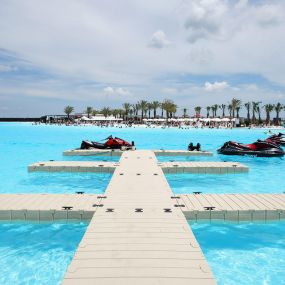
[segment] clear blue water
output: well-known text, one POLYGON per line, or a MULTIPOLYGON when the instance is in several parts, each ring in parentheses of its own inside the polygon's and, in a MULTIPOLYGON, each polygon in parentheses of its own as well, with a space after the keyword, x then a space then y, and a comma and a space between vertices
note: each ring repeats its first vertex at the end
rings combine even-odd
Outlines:
POLYGON ((1 178, 0 193, 73 193, 78 190, 90 193, 102 193, 107 186, 111 176, 106 174, 34 173, 27 173, 27 165, 40 160, 98 160, 117 161, 119 157, 65 157, 61 154, 64 150, 78 148, 83 139, 99 140, 110 135, 118 136, 130 141, 134 140, 138 149, 185 149, 190 141, 194 143, 200 142, 203 149, 213 151, 214 157, 187 158, 183 157, 159 157, 160 161, 179 160, 198 160, 239 161, 249 166, 251 171, 247 174, 231 175, 168 175, 167 179, 175 193, 190 193, 194 191, 200 191, 210 193, 249 193, 275 192, 279 193, 285 191, 285 182, 282 172, 285 167, 285 160, 278 158, 259 158, 217 155, 216 151, 226 140, 234 140, 247 143, 257 139, 267 137, 264 130, 258 129, 239 129, 227 130, 205 129, 179 129, 173 128, 167 129, 121 128, 77 127, 35 125, 23 123, 0 123, 0 143, 1 151, 0 155, 1 161, 0 168, 1 178))
MULTIPOLYGON (((263 192, 278 193, 285 191, 285 182, 283 171, 285 164, 284 159, 274 158, 231 157, 218 155, 216 151, 225 141, 232 140, 248 143, 267 136, 263 130, 236 129, 232 130, 186 129, 148 129, 134 128, 130 129, 85 127, 45 126, 34 126, 30 124, 0 123, 0 170, 1 176, 0 193, 73 193, 77 191, 92 193, 103 193, 111 176, 106 174, 48 173, 27 173, 27 166, 35 161, 54 160, 98 160, 117 161, 119 157, 62 157, 63 150, 78 148, 82 139, 100 140, 111 134, 130 141, 134 140, 138 149, 185 149, 190 141, 194 143, 200 142, 203 149, 214 151, 214 157, 195 158, 175 157, 160 157, 160 161, 179 160, 205 160, 238 161, 250 167, 250 173, 235 175, 166 175, 174 193, 189 193, 196 191, 211 193, 259 193, 263 192)), ((196 224, 192 227, 209 261, 220 284, 284 284, 285 255, 284 246, 284 224, 252 224, 241 225, 221 224, 196 224)), ((0 263, 2 270, 0 274, 0 284, 59 284, 61 279, 78 243, 86 229, 86 225, 68 225, 56 224, 42 225, 18 224, 0 224, 0 263)))
POLYGON ((0 285, 55 285, 60 284, 66 270, 83 235, 88 224, 80 223, 67 224, 59 223, 47 224, 17 223, 0 223, 0 285))
POLYGON ((258 224, 224 224, 220 223, 204 224, 192 224, 191 227, 211 267, 219 285, 277 285, 285 284, 285 222, 280 223, 258 224))

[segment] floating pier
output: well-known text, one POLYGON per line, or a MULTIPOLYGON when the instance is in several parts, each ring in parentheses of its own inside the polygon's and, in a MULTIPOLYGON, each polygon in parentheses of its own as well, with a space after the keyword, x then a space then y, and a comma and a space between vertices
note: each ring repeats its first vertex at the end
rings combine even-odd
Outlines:
MULTIPOLYGON (((213 220, 236 221, 234 222, 245 221, 263 221, 280 220, 285 219, 285 194, 203 194, 199 192, 195 192, 196 194, 173 195, 169 197, 176 203, 188 220, 194 221, 205 220, 209 221, 213 220)), ((86 194, 82 192, 78 192, 78 194, 0 194, 0 220, 30 220, 34 221, 73 220, 90 220, 97 209, 106 207, 104 203, 108 197, 104 194, 99 195, 95 194, 86 194)), ((149 200, 149 205, 153 205, 157 201, 149 200)), ((126 202, 127 197, 123 196, 121 200, 126 202)))
POLYGON ((194 161, 196 162, 161 162, 157 164, 163 169, 164 173, 169 173, 167 174, 176 173, 185 173, 206 174, 219 174, 238 173, 247 172, 249 171, 248 167, 240 163, 234 162, 198 162, 194 161))
MULTIPOLYGON (((248 171, 247 167, 239 163, 231 162, 157 162, 156 151, 91 151, 75 151, 65 153, 65 155, 116 155, 121 157, 119 162, 70 161, 52 161, 35 163, 28 167, 28 171, 113 172, 112 178, 104 194, 98 195, 79 192, 75 194, 2 194, 0 201, 0 220, 35 220, 42 221, 63 219, 70 220, 90 220, 89 225, 65 274, 62 285, 118 284, 147 284, 208 285, 217 284, 197 241, 187 221, 213 220, 255 221, 282 220, 285 216, 285 194, 204 194, 199 192, 183 195, 174 195, 163 173, 239 173, 248 171)), ((158 151, 162 155, 172 155, 164 151, 158 151)), ((186 155, 186 151, 181 151, 181 155, 186 155)), ((169 151, 176 156, 180 154, 169 151)))
POLYGON ((129 151, 122 154, 120 164, 115 170, 111 180, 105 192, 107 198, 102 201, 102 207, 98 207, 66 273, 62 285, 81 284, 85 285, 94 284, 207 284, 216 284, 214 277, 190 228, 175 198, 171 200, 172 192, 161 169, 158 165, 154 152, 148 151, 129 151))
MULTIPOLYGON (((118 150, 104 149, 90 149, 86 150, 76 149, 74 150, 67 150, 63 152, 64 157, 65 156, 121 156, 125 151, 118 150)), ((203 151, 198 151, 178 150, 153 150, 156 156, 190 156, 213 156, 213 152, 203 151)), ((134 150, 129 150, 126 152, 131 152, 134 150)))
MULTIPOLYGON (((158 162, 157 166, 161 167, 164 173, 185 173, 216 174, 237 173, 248 172, 248 167, 239 163, 231 162, 158 162)), ((116 168, 120 166, 120 163, 112 162, 105 162, 101 161, 97 162, 89 161, 45 161, 32 164, 27 168, 29 172, 41 171, 56 172, 86 172, 109 173, 113 173, 116 168)))
POLYGON ((31 172, 39 171, 56 172, 84 172, 113 173, 116 167, 119 166, 119 163, 113 162, 107 162, 103 161, 99 162, 89 161, 42 161, 44 162, 39 162, 32 164, 28 166, 28 171, 31 172))

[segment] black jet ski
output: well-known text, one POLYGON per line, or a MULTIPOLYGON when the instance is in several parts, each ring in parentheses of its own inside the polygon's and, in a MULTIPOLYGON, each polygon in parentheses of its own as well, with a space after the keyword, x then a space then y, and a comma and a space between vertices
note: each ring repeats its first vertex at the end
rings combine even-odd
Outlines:
POLYGON ((117 137, 114 137, 110 136, 106 138, 104 143, 100 142, 90 141, 82 141, 80 149, 120 149, 122 148, 129 149, 133 148, 134 144, 134 142, 130 143, 124 140, 117 137))
POLYGON ((260 157, 279 157, 284 156, 285 152, 276 144, 272 142, 259 140, 251 144, 245 144, 229 141, 224 144, 219 150, 218 148, 218 153, 226 155, 248 155, 260 157))
POLYGON ((267 138, 266 141, 272 142, 278 145, 285 146, 285 134, 281 133, 277 134, 275 134, 267 138))

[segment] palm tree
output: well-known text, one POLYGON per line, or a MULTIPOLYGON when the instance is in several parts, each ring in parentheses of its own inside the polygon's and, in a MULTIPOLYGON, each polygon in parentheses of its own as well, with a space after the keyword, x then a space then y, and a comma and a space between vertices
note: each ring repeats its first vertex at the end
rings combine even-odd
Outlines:
POLYGON ((249 124, 250 122, 250 114, 251 104, 252 106, 251 102, 248 102, 243 105, 246 107, 247 111, 247 120, 249 124))
POLYGON ((177 110, 177 106, 172 100, 166 99, 163 102, 163 108, 166 112, 167 120, 168 118, 173 116, 173 114, 175 114, 177 110))
POLYGON ((183 108, 183 116, 185 119, 187 112, 187 108, 183 108))
POLYGON ((161 106, 161 103, 157 101, 153 101, 152 104, 153 111, 154 117, 155 119, 156 117, 156 113, 157 109, 161 106))
POLYGON ((256 111, 258 114, 259 104, 262 102, 252 102, 252 122, 255 123, 256 119, 255 115, 256 111))
POLYGON ((235 116, 235 112, 237 108, 241 106, 241 100, 234 98, 233 98, 231 102, 232 108, 232 114, 234 118, 235 116))
POLYGON ((164 116, 165 104, 163 101, 160 105, 161 111, 161 116, 163 119, 164 116))
POLYGON ((239 107, 236 107, 237 114, 237 118, 239 118, 239 114, 241 107, 242 106, 237 106, 239 107))
POLYGON ((125 112, 123 109, 118 109, 120 119, 121 118, 124 116, 125 112))
POLYGON ((86 108, 87 117, 90 118, 90 114, 92 113, 93 108, 89 106, 86 108))
POLYGON ((142 100, 138 102, 139 109, 141 110, 141 119, 143 119, 145 110, 147 110, 147 106, 148 102, 144 100, 142 100))
POLYGON ((147 103, 148 116, 149 120, 151 116, 151 111, 153 108, 153 107, 152 103, 148 102, 150 103, 147 103))
POLYGON ((67 105, 64 109, 64 113, 67 115, 68 121, 70 117, 70 114, 74 111, 74 107, 68 105, 68 107, 67 105))
POLYGON ((172 103, 170 107, 170 116, 172 119, 173 115, 175 116, 176 111, 177 113, 177 105, 173 103, 172 103))
POLYGON ((215 117, 215 109, 214 105, 212 106, 211 107, 212 113, 212 117, 215 117))
POLYGON ((131 107, 133 111, 134 116, 138 116, 139 105, 137 104, 133 104, 131 107))
POLYGON ((130 111, 131 105, 130 103, 124 103, 123 105, 123 109, 125 110, 126 119, 127 118, 130 111))
POLYGON ((95 115, 99 112, 97 110, 93 109, 92 110, 92 116, 97 116, 95 115))
POLYGON ((276 124, 279 125, 279 117, 281 110, 285 107, 282 107, 281 103, 278 102, 275 106, 274 104, 274 108, 276 113, 276 124))
POLYGON ((108 117, 110 115, 111 111, 109 107, 104 107, 101 111, 101 113, 105 116, 103 117, 108 117))
POLYGON ((232 117, 232 112, 233 108, 231 104, 229 104, 228 107, 228 109, 230 117, 232 117))
POLYGON ((198 106, 197 105, 194 109, 196 114, 197 116, 197 114, 200 115, 202 107, 198 106))
POLYGON ((114 109, 112 110, 112 114, 116 119, 118 117, 119 113, 119 109, 114 109))
POLYGON ((222 109, 222 117, 225 117, 225 110, 226 106, 227 105, 223 104, 221 106, 220 104, 220 109, 222 109))
POLYGON ((209 113, 211 109, 211 107, 209 106, 206 107, 207 113, 207 119, 209 117, 209 113))
POLYGON ((266 120, 267 124, 271 125, 270 124, 270 114, 273 110, 274 109, 274 105, 272 104, 267 104, 262 107, 265 109, 266 115, 266 120))
POLYGON ((259 104, 256 108, 258 115, 258 122, 260 125, 262 121, 261 120, 261 112, 259 104))
POLYGON ((219 106, 220 105, 216 104, 212 107, 214 107, 214 112, 215 118, 217 115, 217 111, 219 107, 219 106))

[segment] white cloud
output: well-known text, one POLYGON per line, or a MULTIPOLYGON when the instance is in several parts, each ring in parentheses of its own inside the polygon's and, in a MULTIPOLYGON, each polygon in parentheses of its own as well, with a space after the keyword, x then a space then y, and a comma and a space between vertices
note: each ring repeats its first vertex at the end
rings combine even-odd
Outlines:
POLYGON ((223 82, 216 82, 212 83, 208 82, 205 83, 204 87, 206 91, 220 91, 226 89, 230 87, 228 83, 225 81, 221 81, 223 82))
POLYGON ((0 72, 8 72, 17 71, 17 68, 9 65, 6 65, 0 64, 0 72))
POLYGON ((170 41, 167 39, 166 35, 162 30, 158 30, 153 34, 151 39, 148 45, 151 47, 160 49, 169 45, 170 45, 170 41))
MULTIPOLYGON (((223 0, 174 0, 138 1, 60 0, 39 1, 35 0, 25 1, 2 1, 0 12, 0 32, 1 44, 0 51, 2 60, 2 49, 7 51, 6 60, 0 63, 0 69, 6 73, 0 74, 1 98, 5 92, 11 97, 15 96, 62 99, 101 101, 112 97, 108 104, 114 105, 127 95, 132 100, 145 99, 149 100, 162 99, 168 93, 170 98, 184 103, 192 92, 182 93, 192 84, 197 87, 191 91, 197 96, 196 104, 202 105, 214 96, 199 82, 208 82, 208 89, 217 90, 222 87, 206 77, 216 75, 231 82, 230 77, 239 74, 253 75, 253 81, 244 82, 258 85, 260 81, 255 82, 254 78, 264 79, 263 84, 271 81, 280 87, 281 93, 285 86, 285 39, 282 35, 285 29, 285 1, 271 0, 254 1, 238 0, 233 1, 223 0), (9 62, 9 53, 28 64, 24 68, 17 60, 9 62), (42 78, 49 76, 58 82, 43 82, 42 78), (22 72, 10 72, 15 65, 22 72), (6 90, 17 89, 9 94, 3 89, 5 84, 6 90), (83 81, 89 82, 84 86, 80 85, 83 81), (38 77, 33 77, 38 70, 38 77), (176 95, 174 89, 179 90, 176 95)), ((252 96, 250 91, 242 87, 230 86, 225 95, 229 97, 239 92, 244 98, 252 96)), ((253 92, 260 100, 277 98, 276 89, 265 88, 264 92, 253 92)), ((222 91, 220 99, 226 102, 231 98, 222 97, 222 91)))
POLYGON ((204 0, 202 1, 198 0, 194 0, 189 2, 189 6, 186 12, 188 14, 185 23, 185 27, 188 31, 188 41, 191 43, 195 43, 197 40, 210 37, 219 35, 221 31, 224 16, 227 12, 228 8, 224 1, 216 0, 204 0))
POLYGON ((129 92, 130 91, 121 87, 115 88, 109 86, 105 88, 104 87, 103 91, 108 94, 113 94, 117 95, 128 96, 132 94, 129 92))
POLYGON ((259 24, 265 27, 277 25, 284 21, 284 7, 282 10, 282 7, 283 6, 266 4, 258 8, 256 12, 257 20, 259 24))
POLYGON ((107 87, 102 90, 107 93, 112 94, 116 91, 113 90, 115 89, 111 87, 107 87))

